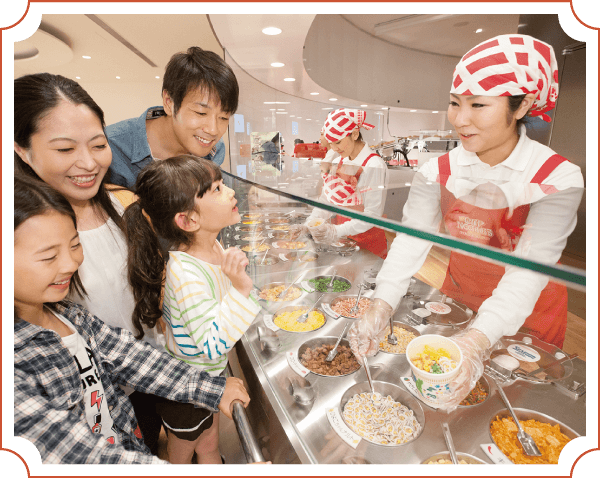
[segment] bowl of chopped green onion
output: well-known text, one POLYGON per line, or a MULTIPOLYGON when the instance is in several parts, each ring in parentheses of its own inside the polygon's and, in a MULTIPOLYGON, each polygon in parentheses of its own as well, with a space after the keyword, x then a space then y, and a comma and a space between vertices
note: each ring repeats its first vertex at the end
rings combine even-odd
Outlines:
POLYGON ((308 280, 309 285, 314 288, 316 292, 335 293, 339 293, 347 291, 351 288, 351 282, 347 279, 343 277, 339 276, 335 276, 331 288, 329 285, 333 276, 329 275, 321 275, 323 276, 318 276, 312 279, 308 280))

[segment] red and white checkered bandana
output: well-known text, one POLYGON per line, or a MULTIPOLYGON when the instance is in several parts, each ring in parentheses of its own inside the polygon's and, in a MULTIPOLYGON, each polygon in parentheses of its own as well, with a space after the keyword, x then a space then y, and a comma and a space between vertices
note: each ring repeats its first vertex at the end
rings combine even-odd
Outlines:
POLYGON ((325 122, 323 127, 326 139, 330 142, 336 142, 344 138, 350 134, 356 129, 361 127, 370 130, 374 128, 374 126, 370 124, 364 123, 366 116, 366 112, 362 110, 343 108, 330 112, 325 122))
POLYGON ((544 121, 551 122, 550 117, 544 113, 554 108, 558 93, 558 75, 555 55, 553 47, 528 35, 510 34, 495 37, 478 45, 465 54, 455 68, 452 85, 451 93, 460 95, 513 96, 532 93, 537 96, 529 115, 534 116, 541 116, 544 121))

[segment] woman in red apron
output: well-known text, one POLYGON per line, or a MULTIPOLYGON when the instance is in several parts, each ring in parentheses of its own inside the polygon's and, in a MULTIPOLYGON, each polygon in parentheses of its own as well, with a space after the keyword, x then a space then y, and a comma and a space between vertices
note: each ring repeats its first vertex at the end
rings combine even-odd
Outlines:
MULTIPOLYGON (((327 202, 340 207, 381 217, 383 213, 385 193, 384 187, 387 167, 380 156, 372 152, 360 133, 360 128, 373 129, 372 125, 364 123, 365 111, 342 108, 334 111, 329 114, 323 128, 323 134, 333 150, 341 156, 339 163, 332 165, 331 170, 322 172, 324 183, 321 197, 327 202)), ((338 214, 331 219, 331 223, 326 222, 315 228, 311 228, 310 232, 316 243, 331 244, 341 237, 348 237, 356 241, 360 248, 367 250, 384 259, 387 254, 387 242, 384 230, 358 220, 351 220, 338 214)), ((317 210, 307 219, 306 224, 310 223, 317 214, 322 218, 324 211, 317 210)))
MULTIPOLYGON (((524 257, 529 257, 524 245, 519 245, 524 226, 532 220, 528 203, 511 207, 482 207, 465 195, 453 194, 451 185, 458 184, 457 178, 465 178, 482 183, 535 184, 541 195, 571 188, 583 188, 583 179, 579 169, 548 148, 528 138, 521 120, 527 114, 551 121, 545 113, 554 107, 558 91, 556 61, 552 47, 529 36, 513 34, 493 38, 475 47, 464 56, 455 68, 447 117, 461 138, 461 145, 442 157, 431 160, 419 170, 426 177, 437 174, 441 190, 440 203, 410 207, 410 196, 404 220, 408 226, 411 219, 422 227, 430 220, 432 229, 443 219, 448 235, 511 252, 517 247, 524 257)), ((463 353, 461 372, 451 387, 454 391, 441 406, 451 411, 467 395, 483 372, 482 356, 503 335, 512 335, 523 325, 529 333, 562 347, 566 326, 566 288, 547 281, 544 277, 516 267, 500 266, 453 251, 441 291, 478 312, 470 328, 453 337, 463 353)), ((377 335, 383 330, 407 289, 410 278, 421 266, 431 245, 398 235, 378 276, 374 303, 363 319, 350 328, 348 336, 355 355, 370 355, 377 351, 377 335), (420 263, 410 264, 410 258, 418 258, 420 263)), ((552 260, 557 261, 568 236, 575 226, 576 200, 553 226, 555 230, 544 224, 531 224, 549 235, 535 244, 543 251, 550 250, 552 260)), ((533 256, 538 257, 541 253, 533 250, 533 256)))

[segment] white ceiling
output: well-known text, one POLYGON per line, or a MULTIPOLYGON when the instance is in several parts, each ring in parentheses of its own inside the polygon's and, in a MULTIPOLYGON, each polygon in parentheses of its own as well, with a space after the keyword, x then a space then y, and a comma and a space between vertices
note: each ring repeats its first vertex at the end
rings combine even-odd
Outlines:
MULTIPOLYGON (((317 85, 309 76, 303 67, 303 46, 315 14, 213 14, 209 16, 201 15, 124 15, 112 14, 92 15, 70 14, 50 14, 43 16, 40 30, 29 39, 15 44, 15 55, 25 55, 38 50, 38 54, 32 58, 15 62, 15 76, 43 71, 61 74, 73 78, 79 77, 82 84, 93 96, 100 88, 108 94, 113 87, 128 93, 144 92, 143 101, 148 104, 148 94, 160 101, 160 85, 164 68, 172 54, 195 44, 210 49, 218 48, 217 40, 240 66, 256 79, 277 90, 307 99, 328 102, 332 96, 339 99, 331 105, 359 106, 361 101, 342 97, 317 85), (276 26, 282 29, 281 35, 267 36, 260 31, 267 26, 276 26), (276 68, 269 66, 274 61, 285 63, 284 67, 276 68), (294 82, 282 81, 288 77, 296 78, 294 82), (91 60, 82 59, 83 54, 91 56, 91 60), (212 36, 211 25, 218 40, 212 36)), ((458 57, 479 42, 501 33, 517 32, 518 15, 378 15, 343 15, 344 19, 349 22, 349 28, 358 28, 381 39, 404 47, 458 57), (474 33, 475 28, 483 28, 483 33, 474 33)))

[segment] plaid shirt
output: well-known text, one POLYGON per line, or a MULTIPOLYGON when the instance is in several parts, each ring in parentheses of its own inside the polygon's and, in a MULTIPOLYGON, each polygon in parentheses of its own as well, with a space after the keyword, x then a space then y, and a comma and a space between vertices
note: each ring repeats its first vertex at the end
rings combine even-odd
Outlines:
POLYGON ((226 378, 213 377, 163 353, 159 352, 151 346, 135 339, 131 333, 123 329, 110 327, 78 305, 66 300, 49 306, 72 323, 89 347, 97 365, 107 402, 121 445, 109 445, 103 436, 92 433, 83 408, 83 391, 77 364, 56 333, 24 321, 14 324, 15 372, 15 410, 14 425, 15 435, 28 439, 39 449, 44 463, 167 463, 150 454, 142 440, 134 434, 137 424, 131 402, 117 384, 128 385, 139 391, 217 411, 224 389, 226 378))

